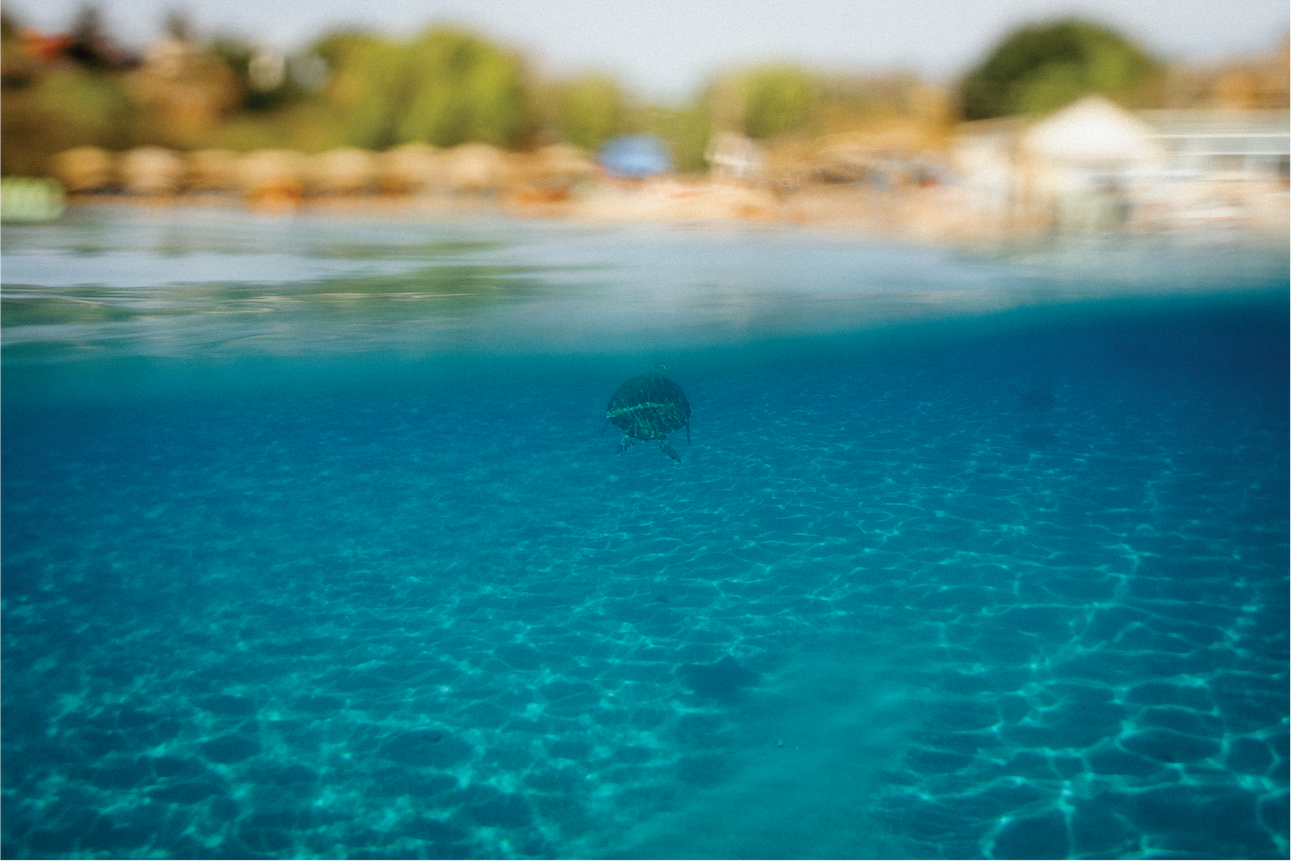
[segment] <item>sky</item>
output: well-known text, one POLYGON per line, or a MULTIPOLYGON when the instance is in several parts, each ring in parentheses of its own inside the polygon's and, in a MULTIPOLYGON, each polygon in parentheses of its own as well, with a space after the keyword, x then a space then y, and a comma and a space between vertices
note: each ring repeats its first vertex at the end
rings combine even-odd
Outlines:
MULTIPOLYGON (((907 70, 935 82, 951 80, 980 62, 1003 36, 1023 23, 1076 15, 1108 24, 1164 59, 1199 63, 1274 49, 1290 26, 1290 0, 637 0, 223 0, 199 4, 182 0, 97 0, 111 34, 122 43, 138 49, 159 36, 168 10, 185 10, 199 35, 234 34, 287 52, 299 49, 339 25, 361 25, 391 36, 408 37, 432 23, 456 23, 522 52, 544 73, 559 74, 596 70, 615 74, 624 86, 652 98, 682 98, 702 86, 711 74, 754 62, 793 61, 818 70, 907 70)), ((5 0, 6 11, 23 24, 45 30, 64 30, 86 0, 5 0)))

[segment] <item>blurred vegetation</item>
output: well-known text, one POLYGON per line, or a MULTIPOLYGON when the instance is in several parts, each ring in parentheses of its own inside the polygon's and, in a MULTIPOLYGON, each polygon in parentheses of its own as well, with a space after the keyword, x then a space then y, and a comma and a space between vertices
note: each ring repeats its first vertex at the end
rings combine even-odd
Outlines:
MULTIPOLYGON (((790 63, 768 63, 721 73, 675 105, 644 103, 607 74, 594 72, 556 79, 541 77, 518 52, 456 28, 434 27, 406 41, 359 30, 336 31, 285 56, 240 36, 195 34, 182 15, 172 14, 164 23, 165 36, 138 55, 121 47, 106 33, 96 8, 87 5, 61 34, 34 34, 0 11, 0 171, 7 175, 44 173, 50 155, 85 143, 118 151, 148 144, 176 148, 289 148, 311 153, 346 145, 379 150, 414 141, 449 147, 474 140, 520 151, 561 140, 592 151, 617 134, 648 133, 662 137, 681 171, 705 171, 707 146, 717 131, 739 133, 780 148, 806 146, 816 138, 844 133, 889 134, 904 126, 913 141, 938 141, 959 118, 949 91, 906 73, 864 74, 823 73, 790 63)), ((1022 28, 1005 39, 957 88, 965 117, 975 119, 1053 110, 1089 92, 1101 92, 1129 106, 1194 104, 1207 98, 1248 105, 1286 104, 1287 60, 1200 77, 1166 73, 1156 61, 1120 34, 1094 23, 1067 20, 1022 28)))
POLYGON ((68 35, 60 38, 56 44, 31 44, 8 15, 0 11, 0 166, 6 174, 43 174, 45 159, 51 154, 82 143, 101 143, 107 147, 125 147, 133 143, 130 132, 135 107, 128 97, 116 67, 128 68, 100 44, 98 14, 81 14, 68 35), (61 65, 49 64, 48 57, 56 50, 72 61, 61 65))
POLYGON ((65 39, 64 53, 81 67, 94 71, 110 71, 133 63, 133 59, 116 49, 105 35, 102 15, 96 6, 84 5, 78 10, 70 30, 65 39))
POLYGON ((944 123, 946 106, 940 89, 924 83, 917 75, 901 72, 872 75, 836 73, 818 73, 790 64, 771 64, 743 70, 719 80, 710 88, 712 114, 718 126, 761 140, 829 134, 878 125, 899 117, 921 116, 924 121, 944 123))
POLYGON ((611 76, 592 73, 553 83, 548 89, 545 109, 551 126, 561 140, 589 150, 594 150, 611 137, 640 131, 638 109, 631 98, 611 76))
POLYGON ((676 169, 687 173, 704 171, 707 167, 705 152, 713 134, 714 126, 705 97, 700 95, 680 106, 652 106, 646 112, 643 131, 657 136, 666 142, 676 169))
POLYGON ((965 118, 972 120, 1053 111, 1089 93, 1100 93, 1131 107, 1144 107, 1157 96, 1156 87, 1163 70, 1159 63, 1132 42, 1102 25, 1074 19, 1052 23, 1026 26, 1011 34, 991 52, 987 60, 967 75, 959 85, 965 118))
POLYGON ((379 147, 395 143, 398 125, 403 119, 404 109, 409 97, 409 52, 405 46, 364 33, 342 33, 327 37, 318 47, 319 54, 331 68, 331 78, 321 95, 328 123, 334 127, 330 143, 366 147, 379 147))
POLYGON ((889 124, 900 118, 912 120, 936 130, 947 129, 953 121, 949 96, 943 89, 926 83, 915 74, 900 72, 877 76, 839 75, 827 78, 823 83, 817 113, 817 126, 821 134, 831 134, 889 124))
POLYGON ((1290 63, 1290 35, 1286 35, 1271 51, 1243 58, 1235 58, 1199 67, 1179 65, 1170 69, 1166 77, 1163 107, 1175 109, 1190 108, 1206 105, 1238 111, 1289 109, 1291 76, 1290 63))
POLYGON ((286 62, 281 58, 267 57, 253 45, 237 37, 222 35, 213 39, 209 45, 210 51, 229 67, 236 77, 241 98, 240 109, 247 112, 260 113, 277 108, 298 99, 303 95, 300 88, 294 86, 286 74, 286 62))
POLYGON ((1 53, 4 62, 0 166, 4 173, 42 173, 50 155, 84 143, 116 150, 149 144, 184 149, 215 147, 244 151, 260 148, 290 148, 312 153, 346 145, 378 150, 413 141, 448 147, 476 140, 513 150, 561 140, 592 151, 615 135, 648 132, 663 137, 683 170, 705 170, 704 152, 712 127, 704 99, 694 98, 680 106, 644 105, 609 75, 590 73, 557 80, 541 80, 517 53, 461 30, 437 26, 406 42, 355 29, 333 32, 295 54, 280 57, 241 37, 222 34, 200 43, 183 17, 172 14, 165 23, 166 37, 150 46, 145 57, 127 57, 102 31, 97 13, 88 12, 89 23, 78 22, 75 53, 63 37, 34 37, 4 14, 1 53))
POLYGON ((320 95, 334 129, 334 143, 376 149, 417 141, 447 147, 476 140, 504 147, 524 146, 533 130, 529 88, 520 57, 466 33, 447 28, 435 28, 406 44, 363 33, 339 33, 326 38, 315 49, 332 74, 320 95))
POLYGON ((535 131, 528 83, 521 57, 473 36, 448 29, 433 29, 408 47, 405 86, 408 102, 398 107, 401 115, 393 140, 375 146, 421 141, 440 146, 452 146, 475 140, 504 147, 524 146, 535 131))
POLYGON ((739 84, 742 119, 742 131, 751 138, 765 140, 800 129, 806 121, 813 107, 818 107, 821 101, 819 84, 815 77, 800 67, 789 64, 774 64, 760 66, 742 75, 739 84))

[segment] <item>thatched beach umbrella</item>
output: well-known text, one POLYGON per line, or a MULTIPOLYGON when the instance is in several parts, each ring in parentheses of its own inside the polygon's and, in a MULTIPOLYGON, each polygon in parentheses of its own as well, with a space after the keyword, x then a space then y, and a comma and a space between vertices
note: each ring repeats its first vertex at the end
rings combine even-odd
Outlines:
POLYGON ((451 192, 458 194, 473 193, 483 195, 496 192, 509 184, 512 175, 507 155, 502 149, 487 144, 474 142, 454 147, 448 155, 447 181, 451 192))
POLYGON ((377 183, 383 192, 395 194, 428 194, 442 191, 448 186, 449 172, 449 159, 446 151, 425 143, 415 142, 395 147, 379 155, 377 163, 377 183))
POLYGON ((299 207, 304 196, 304 156, 298 152, 287 150, 258 150, 246 154, 239 159, 238 168, 240 183, 250 205, 258 209, 275 210, 293 210, 299 207))
POLYGON ((222 149, 206 149, 188 153, 189 181, 190 188, 196 191, 233 191, 240 188, 239 163, 239 155, 233 151, 222 149))
POLYGON ((574 188, 591 180, 597 170, 597 166, 587 152, 570 144, 555 144, 540 148, 531 153, 517 155, 514 165, 516 190, 519 200, 546 201, 567 200, 574 188))
POLYGON ((559 143, 537 149, 533 155, 536 175, 541 182, 569 187, 591 179, 597 171, 597 164, 588 152, 573 145, 559 143))
POLYGON ((354 195, 371 191, 376 181, 378 164, 376 155, 369 151, 351 147, 339 147, 305 158, 304 169, 308 187, 313 194, 326 195, 354 195))
POLYGON ((90 146, 81 146, 57 154, 51 159, 50 170, 69 192, 87 192, 100 191, 110 187, 116 182, 115 155, 101 148, 90 146))
POLYGON ((188 172, 185 160, 172 151, 158 147, 143 147, 128 151, 121 156, 119 172, 126 191, 132 195, 155 196, 169 196, 179 191, 186 182, 188 172))

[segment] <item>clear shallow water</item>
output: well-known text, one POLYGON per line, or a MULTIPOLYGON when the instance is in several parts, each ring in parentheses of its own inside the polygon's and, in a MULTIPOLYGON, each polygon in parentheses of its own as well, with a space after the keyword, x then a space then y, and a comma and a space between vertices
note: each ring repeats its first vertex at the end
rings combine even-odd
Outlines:
POLYGON ((1168 242, 1132 247, 1100 242, 988 255, 855 243, 805 232, 699 232, 492 222, 422 226, 108 213, 3 234, 3 851, 6 856, 337 857, 1285 857, 1288 853, 1288 274, 1284 254, 1168 242), (691 442, 672 435, 681 465, 645 444, 619 456, 602 410, 619 382, 661 361, 691 398, 691 442))

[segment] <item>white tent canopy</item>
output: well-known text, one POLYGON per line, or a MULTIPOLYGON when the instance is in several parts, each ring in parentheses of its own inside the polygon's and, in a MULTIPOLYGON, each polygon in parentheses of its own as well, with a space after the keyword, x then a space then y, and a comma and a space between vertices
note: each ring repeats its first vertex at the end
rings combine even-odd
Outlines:
POLYGON ((1024 136, 1021 147, 1033 156, 1064 161, 1127 161, 1156 160, 1164 155, 1153 128, 1103 97, 1097 95, 1084 97, 1034 126, 1024 136))

